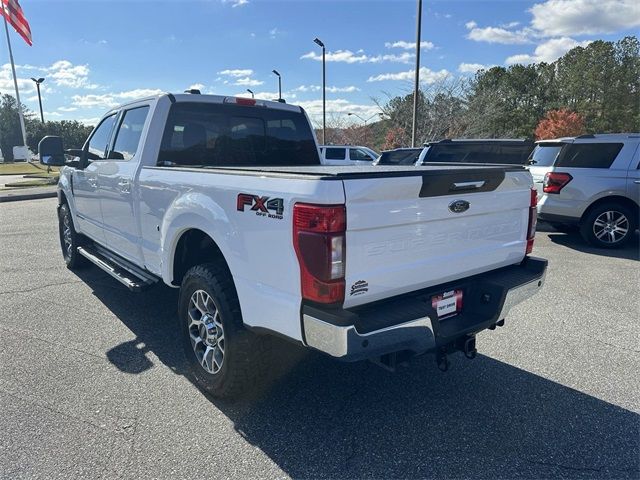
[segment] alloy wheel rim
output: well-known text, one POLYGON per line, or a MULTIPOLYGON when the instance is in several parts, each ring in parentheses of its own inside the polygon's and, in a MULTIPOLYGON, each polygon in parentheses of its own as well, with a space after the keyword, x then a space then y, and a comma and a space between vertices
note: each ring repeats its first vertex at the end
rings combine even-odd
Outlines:
POLYGON ((190 299, 188 309, 189 335, 193 351, 201 367, 208 373, 217 374, 223 366, 225 349, 225 342, 224 331, 218 310, 211 296, 205 290, 195 290, 190 299))
POLYGON ((63 217, 63 240, 65 252, 68 258, 70 258, 72 254, 72 243, 71 224, 68 212, 63 217))
POLYGON ((620 242, 627 234, 629 230, 629 221, 625 215, 618 211, 605 211, 596 218, 593 225, 593 232, 596 238, 604 243, 612 244, 620 242))

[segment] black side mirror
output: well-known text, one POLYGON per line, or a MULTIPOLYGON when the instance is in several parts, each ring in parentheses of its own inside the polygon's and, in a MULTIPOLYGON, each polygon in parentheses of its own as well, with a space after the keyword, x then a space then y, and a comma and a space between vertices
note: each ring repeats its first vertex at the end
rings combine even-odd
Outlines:
POLYGON ((58 136, 46 136, 38 143, 38 148, 39 160, 41 164, 49 166, 65 166, 65 159, 62 138, 58 136))

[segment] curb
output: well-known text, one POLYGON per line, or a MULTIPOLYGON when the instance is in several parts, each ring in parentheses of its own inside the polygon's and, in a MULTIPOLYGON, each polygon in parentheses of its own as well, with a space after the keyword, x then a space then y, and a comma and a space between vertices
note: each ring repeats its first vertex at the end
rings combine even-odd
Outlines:
POLYGON ((34 192, 17 191, 7 192, 0 192, 0 203, 5 202, 18 201, 38 199, 49 198, 53 198, 57 196, 57 192, 55 188, 53 190, 34 192))

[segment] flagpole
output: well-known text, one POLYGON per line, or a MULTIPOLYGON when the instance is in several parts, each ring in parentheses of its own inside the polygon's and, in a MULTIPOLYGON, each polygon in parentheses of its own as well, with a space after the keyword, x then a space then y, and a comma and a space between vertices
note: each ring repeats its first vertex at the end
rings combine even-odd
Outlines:
POLYGON ((22 105, 20 99, 16 74, 15 66, 13 57, 8 26, 6 17, 7 13, 6 7, 3 1, 3 6, 4 14, 3 16, 8 48, 13 77, 14 84, 17 102, 22 136, 23 142, 23 146, 27 146, 26 137, 26 132, 23 113, 22 109, 22 105))

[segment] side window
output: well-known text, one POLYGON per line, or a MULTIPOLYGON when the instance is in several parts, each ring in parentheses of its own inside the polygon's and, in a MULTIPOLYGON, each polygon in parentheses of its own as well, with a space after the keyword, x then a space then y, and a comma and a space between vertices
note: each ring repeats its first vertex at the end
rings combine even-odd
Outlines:
POLYGON ((325 159, 330 160, 345 160, 346 153, 346 149, 344 148, 332 148, 326 147, 325 159))
POLYGON ((373 158, 369 155, 363 150, 359 149, 350 148, 349 151, 349 156, 350 160, 357 161, 373 161, 373 158))
POLYGON ((128 161, 134 156, 138 148, 142 131, 149 111, 149 106, 143 106, 126 111, 120 124, 117 134, 113 149, 109 154, 108 159, 124 160, 128 161))
POLYGON ((89 160, 97 160, 104 159, 105 157, 107 147, 110 141, 116 117, 116 114, 114 113, 102 121, 94 130, 90 138, 88 145, 89 160))
POLYGON ((577 168, 609 168, 623 147, 623 143, 585 143, 583 144, 570 144, 563 148, 556 163, 556 167, 577 168))

